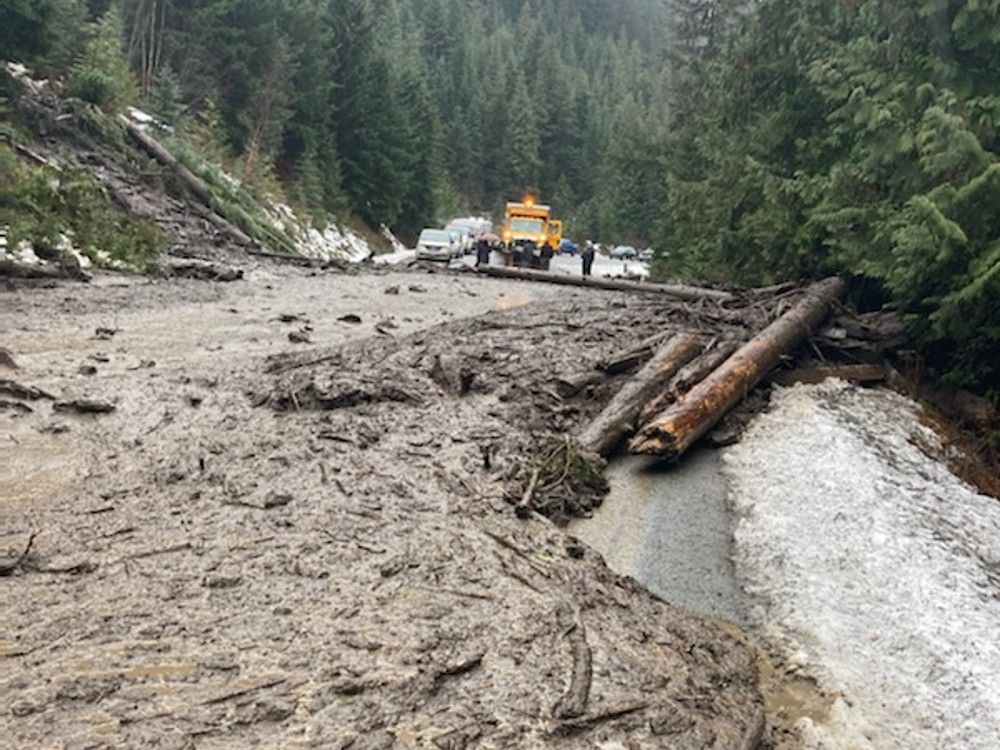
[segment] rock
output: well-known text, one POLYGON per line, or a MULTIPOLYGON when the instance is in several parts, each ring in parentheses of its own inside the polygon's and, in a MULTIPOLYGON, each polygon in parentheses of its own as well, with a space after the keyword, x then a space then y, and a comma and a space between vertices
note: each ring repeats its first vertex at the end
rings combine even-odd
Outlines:
POLYGON ((174 261, 168 262, 165 270, 173 276, 207 281, 226 282, 232 282, 243 278, 244 274, 243 270, 232 268, 209 262, 193 260, 187 260, 182 262, 174 261))
POLYGON ((94 339, 99 340, 111 340, 119 331, 119 329, 115 329, 103 327, 98 327, 95 331, 94 339))
POLYGON ((254 721, 271 722, 279 722, 288 718, 294 714, 295 710, 295 706, 291 701, 280 699, 266 699, 258 701, 255 706, 254 715, 254 721))
POLYGON ((362 319, 359 315, 353 314, 348 314, 337 319, 338 321, 350 324, 356 325, 362 323, 362 319))
POLYGON ((293 343, 306 344, 312 343, 309 334, 305 331, 293 331, 288 334, 289 341, 293 343))
POLYGON ((462 396, 468 393, 476 376, 476 373, 463 367, 462 359, 454 355, 440 354, 434 356, 434 362, 429 373, 431 378, 442 387, 457 395, 462 396))
POLYGON ((408 288, 410 292, 415 293, 425 293, 428 291, 424 287, 417 285, 410 285, 408 288))
POLYGON ((43 706, 29 700, 23 699, 12 703, 10 708, 12 716, 19 717, 25 717, 42 710, 43 706))
POLYGON ((92 365, 85 365, 80 366, 78 370, 79 374, 86 376, 92 376, 96 375, 98 371, 96 367, 92 365))
POLYGON ((33 412, 33 409, 28 405, 18 401, 12 401, 4 399, 0 399, 0 411, 7 411, 21 413, 25 414, 33 412))
POLYGON ((42 399, 55 400, 55 396, 41 389, 31 386, 27 386, 12 380, 0 378, 0 394, 8 395, 16 399, 33 401, 42 399))
POLYGON ((265 510, 284 506, 290 504, 294 500, 292 496, 288 494, 272 492, 267 495, 264 499, 262 507, 265 510))
POLYGON ((53 407, 55 411, 62 412, 74 412, 80 414, 107 414, 115 411, 117 407, 113 404, 105 401, 90 399, 76 399, 74 400, 57 402, 53 407))
POLYGON ((202 586, 211 589, 226 589, 238 587, 242 580, 241 576, 237 575, 212 574, 204 577, 202 581, 202 586))
POLYGON ((20 369, 14 360, 10 351, 10 350, 4 347, 0 347, 0 367, 8 369, 20 369))
POLYGON ((398 296, 400 293, 400 286, 391 286, 384 289, 384 294, 389 295, 393 295, 398 296))

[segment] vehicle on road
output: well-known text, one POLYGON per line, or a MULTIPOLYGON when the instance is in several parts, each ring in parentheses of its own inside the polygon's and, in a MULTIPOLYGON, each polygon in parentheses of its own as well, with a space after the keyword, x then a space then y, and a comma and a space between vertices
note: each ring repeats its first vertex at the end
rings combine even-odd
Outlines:
POLYGON ((459 221, 452 221, 444 228, 458 237, 458 241, 460 254, 470 254, 473 250, 475 239, 475 234, 469 226, 459 221))
POLYGON ((552 218, 550 206, 538 203, 534 196, 527 195, 519 202, 507 202, 505 220, 501 232, 502 241, 505 247, 512 250, 518 250, 529 247, 533 249, 548 245, 554 249, 559 248, 562 240, 563 222, 552 218))
POLYGON ((416 249, 418 260, 440 261, 448 262, 460 252, 455 234, 443 229, 432 229, 428 228, 421 232, 416 249))
POLYGON ((574 256, 578 254, 580 250, 579 245, 575 242, 565 237, 560 244, 560 252, 567 255, 574 256))
POLYGON ((455 224, 450 224, 445 227, 445 231, 451 232, 451 233, 458 245, 458 255, 467 255, 472 252, 472 247, 476 242, 472 235, 472 231, 467 227, 462 226, 455 224))
POLYGON ((655 257, 655 251, 651 248, 646 248, 639 253, 638 257, 640 261, 647 262, 652 262, 655 257))
POLYGON ((619 245, 612 250, 610 257, 614 259, 627 260, 636 259, 638 256, 638 252, 633 246, 623 245, 619 245))

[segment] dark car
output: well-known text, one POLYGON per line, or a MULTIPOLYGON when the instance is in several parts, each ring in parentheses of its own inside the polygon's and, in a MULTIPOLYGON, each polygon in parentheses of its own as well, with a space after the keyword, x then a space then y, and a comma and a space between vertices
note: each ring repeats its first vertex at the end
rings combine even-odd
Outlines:
POLYGON ((568 238, 564 238, 560 244, 560 252, 569 255, 574 256, 579 253, 579 245, 568 238))

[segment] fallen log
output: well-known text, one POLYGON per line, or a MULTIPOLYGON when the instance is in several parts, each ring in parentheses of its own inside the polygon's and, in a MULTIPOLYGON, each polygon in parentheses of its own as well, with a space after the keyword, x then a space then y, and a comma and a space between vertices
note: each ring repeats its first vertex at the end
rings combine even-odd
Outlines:
POLYGON ((202 215, 241 246, 251 246, 255 244, 248 235, 232 223, 226 215, 225 210, 214 196, 207 183, 192 172, 158 142, 123 115, 119 115, 119 121, 128 133, 138 145, 157 161, 174 172, 211 213, 202 215))
POLYGON ((68 278, 68 274, 60 267, 47 264, 42 266, 25 264, 6 259, 0 259, 0 277, 8 277, 26 279, 45 279, 62 280, 68 278))
POLYGON ((498 266, 480 267, 479 272, 491 277, 539 282, 570 286, 618 291, 662 294, 686 301, 696 301, 707 300, 722 303, 735 299, 734 295, 724 291, 674 284, 661 284, 589 277, 586 278, 542 271, 498 266))
POLYGON ((638 420, 639 425, 644 425, 682 398, 695 386, 706 378, 726 361, 738 349, 738 343, 733 341, 723 341, 709 348, 679 371, 662 393, 643 407, 638 420))
POLYGON ((798 384, 817 384, 829 379, 834 378, 856 383, 873 383, 887 381, 890 376, 890 369, 885 364, 846 364, 809 367, 783 371, 774 373, 770 378, 771 382, 783 386, 790 386, 798 384))
POLYGON ((845 281, 835 277, 813 284, 792 309, 742 347, 721 366, 689 392, 685 398, 671 406, 643 428, 630 444, 631 453, 660 455, 672 459, 679 457, 748 394, 750 390, 788 354, 804 342, 828 316, 833 305, 846 291, 845 281))
POLYGON ((642 407, 676 375, 678 371, 701 353, 704 341, 692 333, 682 333, 673 337, 659 349, 651 361, 629 380, 603 411, 579 435, 578 442, 585 451, 599 455, 607 455, 633 429, 642 407))
POLYGON ((629 350, 612 357, 601 360, 597 365, 597 369, 609 375, 616 375, 633 370, 649 361, 666 340, 677 331, 665 331, 645 339, 629 350))
POLYGON ((664 342, 676 332, 666 331, 644 339, 631 349, 597 362, 594 368, 574 375, 557 378, 554 382, 557 391, 562 398, 571 398, 589 387, 603 383, 613 376, 632 371, 649 361, 664 342))

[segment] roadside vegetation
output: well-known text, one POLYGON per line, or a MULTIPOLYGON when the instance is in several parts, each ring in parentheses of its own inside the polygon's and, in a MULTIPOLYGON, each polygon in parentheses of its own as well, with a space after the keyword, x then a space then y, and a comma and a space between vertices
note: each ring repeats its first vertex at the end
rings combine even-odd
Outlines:
POLYGON ((164 237, 154 224, 137 218, 115 205, 97 180, 85 170, 56 170, 45 166, 31 167, 24 164, 8 145, 0 143, 0 225, 6 226, 8 245, 14 249, 26 241, 39 256, 57 258, 73 249, 97 265, 115 265, 141 271, 152 270, 157 252, 163 247, 164 237))
POLYGON ((996 3, 929 0, 908 3, 765 0, 740 13, 733 7, 692 28, 689 44, 675 47, 682 65, 668 140, 661 151, 665 167, 658 216, 658 248, 670 254, 661 261, 661 272, 757 285, 842 272, 865 278, 887 300, 905 311, 928 368, 947 383, 1000 395, 1000 77, 1000 12, 996 3))

